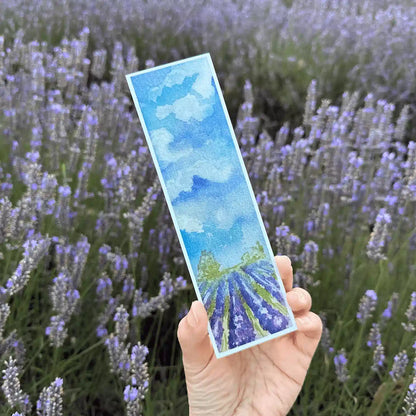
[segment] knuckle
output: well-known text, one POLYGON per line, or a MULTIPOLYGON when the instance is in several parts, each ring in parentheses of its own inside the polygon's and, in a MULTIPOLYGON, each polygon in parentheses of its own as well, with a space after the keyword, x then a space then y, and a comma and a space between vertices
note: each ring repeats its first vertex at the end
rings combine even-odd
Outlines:
POLYGON ((184 318, 182 318, 179 323, 178 325, 177 332, 177 336, 180 340, 181 339, 184 337, 184 318))
POLYGON ((323 329, 323 323, 321 318, 320 317, 320 316, 313 312, 310 312, 311 316, 311 320, 313 323, 313 325, 320 329, 321 333, 323 329))
POLYGON ((303 288, 297 287, 296 286, 293 290, 298 294, 302 302, 310 308, 312 305, 312 298, 309 292, 303 288))

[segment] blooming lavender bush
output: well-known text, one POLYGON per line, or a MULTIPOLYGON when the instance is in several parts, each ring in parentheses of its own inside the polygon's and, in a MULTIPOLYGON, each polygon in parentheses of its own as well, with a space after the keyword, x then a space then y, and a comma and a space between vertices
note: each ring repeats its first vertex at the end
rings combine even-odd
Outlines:
MULTIPOLYGON (((299 120, 308 84, 313 79, 317 79, 323 94, 335 100, 339 98, 345 89, 356 89, 362 92, 372 91, 376 97, 403 104, 410 104, 414 113, 416 87, 414 68, 416 44, 414 33, 416 22, 416 5, 408 0, 389 1, 385 0, 245 0, 223 1, 163 0, 159 1, 97 0, 90 2, 83 0, 63 0, 57 4, 51 0, 16 0, 0 2, 0 32, 5 35, 5 46, 35 39, 56 46, 63 40, 68 46, 73 35, 88 26, 95 50, 89 54, 92 75, 97 78, 108 75, 112 68, 105 63, 111 56, 120 52, 120 46, 114 48, 114 39, 124 45, 123 54, 134 68, 134 50, 143 64, 150 57, 158 64, 209 51, 213 54, 215 64, 226 91, 228 105, 234 116, 241 97, 240 86, 248 76, 255 87, 257 104, 267 112, 274 127, 276 112, 282 122, 288 117, 299 120)), ((59 73, 61 85, 65 84, 66 70, 59 73)), ((121 63, 118 57, 113 64, 121 63)), ((117 83, 124 82, 119 76, 117 83)))
MULTIPOLYGON (((377 10, 371 2, 344 4, 335 14, 333 2, 284 2, 227 3, 215 19, 200 18, 196 8, 183 1, 163 24, 187 35, 190 43, 176 44, 152 36, 161 26, 159 5, 143 2, 139 20, 137 9, 121 15, 123 0, 118 7, 103 0, 93 8, 75 0, 53 7, 45 0, 35 2, 19 1, 12 6, 1 2, 0 11, 8 18, 1 22, 0 49, 0 263, 0 363, 2 378, 0 413, 28 415, 94 414, 187 414, 186 389, 176 337, 177 320, 195 296, 173 224, 141 128, 133 108, 124 77, 126 73, 154 65, 156 61, 188 54, 204 45, 228 75, 222 84, 237 97, 242 89, 244 98, 236 111, 235 132, 274 253, 290 255, 294 266, 294 285, 306 288, 312 293, 313 307, 324 319, 325 325, 321 343, 293 413, 368 415, 396 414, 402 408, 411 413, 415 372, 403 363, 414 359, 416 268, 414 264, 416 233, 416 142, 406 136, 411 107, 402 105, 413 93, 406 59, 397 47, 385 60, 376 61, 378 48, 370 54, 361 42, 374 31, 397 24, 391 42, 406 41, 408 23, 400 13, 406 1, 393 7, 380 0, 377 10), (271 131, 266 115, 254 111, 261 79, 274 67, 282 67, 281 76, 289 86, 281 97, 299 101, 291 74, 306 71, 300 83, 307 98, 299 126, 277 120, 278 132, 271 131), (344 92, 335 105, 329 99, 317 100, 326 91, 337 92, 337 81, 346 89, 351 73, 374 91, 362 97, 355 91, 344 92), (224 39, 213 36, 194 36, 197 30, 207 34, 210 28, 223 27, 224 39), (365 71, 375 74, 384 69, 388 81, 369 82, 365 71), (228 57, 223 45, 234 45, 242 56, 228 57), (395 58, 403 67, 401 77, 391 77, 395 58), (39 19, 26 20, 33 7, 45 11, 39 19), (281 41, 266 41, 272 30, 280 29, 281 41), (241 72, 245 63, 257 60, 248 73, 241 72), (307 89, 305 79, 322 73, 307 89), (316 56, 301 55, 311 44, 316 56), (339 34, 329 31, 329 23, 343 29, 339 34), (58 27, 56 16, 64 11, 65 19, 58 27), (356 58, 355 70, 343 66, 356 58), (130 43, 140 30, 135 48, 130 43), (99 22, 108 17, 106 30, 99 22), (163 313, 171 307, 176 313, 163 313), (237 19, 228 21, 233 12, 237 19)), ((370 39, 382 42, 384 32, 370 39)), ((217 4, 204 5, 212 14, 217 4)))

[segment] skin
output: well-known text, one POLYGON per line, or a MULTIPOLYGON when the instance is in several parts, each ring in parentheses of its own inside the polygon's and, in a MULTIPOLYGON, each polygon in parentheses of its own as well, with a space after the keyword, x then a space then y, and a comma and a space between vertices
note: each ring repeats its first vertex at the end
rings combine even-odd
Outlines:
POLYGON ((223 358, 217 359, 207 330, 208 318, 203 304, 199 301, 194 301, 189 312, 179 323, 177 334, 181 348, 188 395, 189 416, 243 416, 247 415, 262 416, 286 416, 300 392, 312 359, 322 335, 322 321, 318 315, 310 311, 312 300, 310 294, 304 289, 293 286, 293 271, 290 259, 286 256, 276 256, 275 260, 284 284, 288 302, 294 314, 298 330, 223 358))

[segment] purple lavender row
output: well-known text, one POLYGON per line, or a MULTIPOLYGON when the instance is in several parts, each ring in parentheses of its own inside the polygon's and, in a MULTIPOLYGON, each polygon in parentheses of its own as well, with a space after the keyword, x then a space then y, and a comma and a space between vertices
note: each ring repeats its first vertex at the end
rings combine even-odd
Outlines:
POLYGON ((256 340, 256 333, 253 327, 253 322, 249 319, 241 301, 239 292, 232 277, 228 279, 230 297, 229 330, 229 348, 234 348, 246 343, 256 340))
POLYGON ((242 268, 243 271, 248 275, 255 281, 265 288, 274 298, 283 305, 285 305, 285 301, 281 293, 278 281, 274 278, 275 272, 269 261, 265 260, 260 260, 256 262, 242 268))
POLYGON ((205 306, 207 310, 213 301, 215 302, 216 297, 215 297, 218 286, 218 285, 215 280, 214 282, 209 282, 209 285, 202 296, 202 299, 205 306))
POLYGON ((258 319, 263 328, 271 333, 275 333, 284 329, 290 324, 288 318, 281 314, 280 311, 274 309, 252 289, 245 279, 242 278, 240 274, 234 272, 232 273, 244 298, 250 308, 258 319))
POLYGON ((203 297, 206 291, 209 287, 210 285, 208 281, 203 281, 199 283, 198 282, 199 291, 203 297))
POLYGON ((223 326, 223 321, 225 301, 226 296, 228 296, 228 288, 225 279, 222 279, 218 287, 215 301, 216 305, 213 313, 210 319, 210 324, 218 349, 221 350, 222 337, 224 329, 223 326))

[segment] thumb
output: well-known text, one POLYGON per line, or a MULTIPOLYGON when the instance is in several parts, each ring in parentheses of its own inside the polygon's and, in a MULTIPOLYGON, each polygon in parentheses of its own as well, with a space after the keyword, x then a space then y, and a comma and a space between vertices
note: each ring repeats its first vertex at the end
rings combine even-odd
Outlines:
POLYGON ((184 369, 187 375, 195 375, 202 371, 208 364, 214 352, 213 347, 208 332, 208 317, 203 303, 199 301, 193 301, 190 309, 187 315, 179 322, 177 334, 180 345, 181 346, 184 369))

